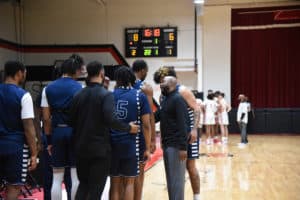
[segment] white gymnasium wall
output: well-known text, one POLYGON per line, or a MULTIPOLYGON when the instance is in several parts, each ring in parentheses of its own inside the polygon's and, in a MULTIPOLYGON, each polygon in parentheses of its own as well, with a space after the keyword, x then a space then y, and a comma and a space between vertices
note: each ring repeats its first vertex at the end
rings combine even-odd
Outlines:
POLYGON ((231 6, 205 6, 203 12, 202 24, 203 26, 203 90, 206 96, 208 89, 217 90, 224 92, 227 97, 226 99, 230 102, 231 90, 231 6))
POLYGON ((6 63, 9 60, 16 60, 18 59, 18 55, 17 52, 10 50, 6 50, 8 49, 2 48, 0 46, 0 70, 3 70, 4 68, 5 61, 6 63))
MULTIPOLYGON (((0 3, 0 39, 3 39, 9 41, 16 42, 15 19, 14 21, 14 8, 12 4, 8 2, 2 2, 4 3, 0 3)), ((0 47, 0 70, 2 70, 5 62, 8 60, 16 60, 17 58, 17 54, 15 51, 0 47)))
MULTIPOLYGON (((174 65, 175 67, 192 68, 194 64, 194 6, 192 0, 154 0, 150 1, 132 0, 105 0, 106 5, 99 3, 95 0, 28 0, 24 1, 25 9, 25 31, 24 40, 26 44, 113 44, 118 48, 122 55, 124 55, 124 28, 129 27, 152 26, 165 26, 169 25, 178 27, 178 58, 151 58, 145 59, 149 66, 149 75, 146 80, 153 84, 152 75, 160 66, 167 65, 174 65)), ((52 59, 53 55, 47 58, 45 55, 35 58, 34 53, 24 57, 27 64, 36 63, 42 63, 44 58, 47 63, 52 59)), ((87 57, 86 62, 96 58, 101 60, 104 64, 111 64, 111 58, 108 54, 101 57, 87 57)), ((181 82, 194 85, 187 85, 192 88, 197 88, 197 81, 190 81, 188 77, 184 77, 181 82)), ((201 47, 199 42, 198 47, 198 55, 201 55, 201 47)), ((127 59, 128 63, 132 64, 135 59, 127 59)))
POLYGON ((12 3, 8 2, 2 2, 4 3, 0 3, 0 38, 3 39, 14 42, 16 42, 15 20, 14 17, 14 7, 12 3))

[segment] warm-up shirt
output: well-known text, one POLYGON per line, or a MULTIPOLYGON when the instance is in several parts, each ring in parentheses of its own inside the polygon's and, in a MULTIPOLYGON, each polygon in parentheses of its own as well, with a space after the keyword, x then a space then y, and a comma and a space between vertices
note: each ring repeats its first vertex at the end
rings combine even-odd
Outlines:
POLYGON ((138 89, 136 90, 140 90, 143 86, 145 82, 141 80, 136 80, 134 86, 133 84, 133 88, 138 89))
POLYGON ((69 120, 68 112, 69 110, 70 104, 72 100, 76 93, 77 93, 82 89, 82 85, 73 79, 69 77, 63 77, 56 80, 51 83, 43 90, 42 94, 41 107, 50 107, 51 111, 52 119, 52 127, 56 127, 60 124, 68 124, 69 120))
POLYGON ((211 117, 215 116, 215 114, 217 111, 217 106, 218 106, 215 100, 206 99, 203 104, 204 104, 205 110, 205 114, 207 117, 211 117))
POLYGON ((189 119, 187 105, 183 98, 176 90, 164 98, 161 103, 161 108, 155 115, 156 121, 160 121, 160 128, 161 132, 162 142, 164 148, 171 147, 177 148, 181 150, 187 150, 188 140, 189 126, 188 128, 189 123, 189 119))
MULTIPOLYGON (((114 94, 115 102, 116 115, 119 120, 123 122, 127 123, 135 121, 137 124, 142 125, 142 116, 146 115, 151 113, 150 107, 146 96, 139 90, 131 88, 116 88, 113 93, 114 94)), ((125 158, 128 156, 135 156, 137 147, 142 144, 140 140, 143 134, 141 131, 143 129, 141 128, 139 134, 132 134, 127 131, 119 131, 112 129, 111 134, 112 147, 118 152, 119 156, 125 158)))
POLYGON ((130 131, 130 126, 128 123, 124 123, 118 120, 115 114, 115 103, 113 94, 105 89, 102 84, 94 83, 89 83, 86 87, 79 92, 74 98, 71 105, 70 112, 71 125, 74 129, 75 137, 75 153, 80 156, 93 157, 101 156, 100 157, 106 156, 110 154, 111 147, 110 140, 110 128, 121 131, 128 132, 130 131))
POLYGON ((237 116, 237 121, 240 121, 247 124, 248 122, 248 103, 246 102, 241 102, 238 107, 237 116), (243 119, 241 121, 241 117, 243 113, 245 114, 243 119))
POLYGON ((0 153, 8 153, 12 152, 17 151, 22 148, 25 143, 25 137, 23 123, 22 119, 33 119, 34 117, 33 104, 32 99, 29 93, 24 90, 16 85, 12 84, 0 84, 0 153))
MULTIPOLYGON (((141 91, 142 88, 145 82, 141 80, 136 80, 134 85, 133 86, 134 89, 141 91)), ((141 128, 140 135, 140 140, 142 144, 145 143, 145 139, 144 136, 143 131, 141 128)), ((149 103, 148 100, 147 102, 149 103)))
MULTIPOLYGON (((119 120, 124 122, 127 123, 135 121, 139 121, 139 124, 142 124, 141 121, 142 116, 151 113, 150 107, 146 96, 138 90, 131 88, 116 88, 113 93, 115 101, 115 103, 116 115, 119 120)), ((125 143, 135 138, 136 134, 130 134, 129 132, 119 131, 112 129, 111 132, 112 143, 125 143)))

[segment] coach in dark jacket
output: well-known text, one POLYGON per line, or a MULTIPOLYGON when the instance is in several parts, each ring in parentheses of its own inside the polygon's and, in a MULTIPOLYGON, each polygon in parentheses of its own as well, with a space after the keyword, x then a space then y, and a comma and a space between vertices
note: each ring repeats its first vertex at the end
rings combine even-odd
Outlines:
POLYGON ((132 123, 128 124, 119 121, 114 114, 114 101, 113 94, 105 89, 102 84, 104 77, 104 68, 100 62, 93 62, 87 65, 88 79, 88 85, 74 97, 70 110, 71 124, 75 132, 75 148, 77 172, 80 183, 75 200, 90 199, 100 199, 103 190, 105 185, 106 179, 109 173, 110 165, 110 155, 111 150, 109 129, 111 128, 122 131, 127 131, 133 133, 137 133, 139 127, 132 123))
POLYGON ((188 119, 187 104, 181 96, 176 90, 177 82, 175 78, 170 76, 166 76, 160 86, 163 97, 161 104, 161 108, 155 115, 156 121, 160 121, 161 139, 162 139, 164 162, 166 175, 169 200, 178 200, 176 199, 184 200, 184 185, 185 181, 184 179, 186 164, 187 153, 188 135, 190 131, 188 127, 188 119))

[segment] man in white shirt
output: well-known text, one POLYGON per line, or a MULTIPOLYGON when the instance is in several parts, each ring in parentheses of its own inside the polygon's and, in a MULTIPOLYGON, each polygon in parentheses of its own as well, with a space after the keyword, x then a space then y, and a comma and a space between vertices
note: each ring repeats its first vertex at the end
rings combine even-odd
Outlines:
POLYGON ((248 142, 247 136, 247 132, 248 114, 248 104, 244 95, 239 95, 240 104, 239 105, 237 115, 237 121, 239 125, 241 132, 241 143, 239 145, 240 147, 244 147, 248 142))

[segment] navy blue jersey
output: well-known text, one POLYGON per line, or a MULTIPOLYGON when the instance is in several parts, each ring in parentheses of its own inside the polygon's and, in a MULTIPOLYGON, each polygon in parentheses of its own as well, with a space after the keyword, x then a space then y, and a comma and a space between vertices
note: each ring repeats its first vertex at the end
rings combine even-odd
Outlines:
POLYGON ((68 111, 71 102, 75 94, 81 90, 83 86, 71 78, 67 77, 63 77, 63 78, 58 79, 50 84, 46 87, 46 95, 49 106, 51 108, 52 122, 52 126, 55 127, 59 124, 66 124, 69 122, 68 111))
POLYGON ((136 90, 140 90, 144 84, 144 81, 138 80, 136 80, 135 85, 134 83, 133 88, 138 89, 136 90))
POLYGON ((21 88, 13 84, 0 84, 0 154, 9 151, 18 151, 18 149, 22 148, 25 142, 25 138, 23 124, 21 117, 22 106, 21 102, 23 97, 27 92, 21 88))
MULTIPOLYGON (((138 90, 133 88, 127 89, 118 88, 113 91, 115 102, 116 114, 118 119, 126 123, 128 123, 134 121, 138 121, 139 124, 142 116, 146 114, 150 114, 151 112, 149 104, 146 96, 138 90)), ((111 130, 111 133, 112 143, 121 143, 129 141, 135 141, 135 137, 137 136, 128 132, 122 132, 114 130, 111 130)))

